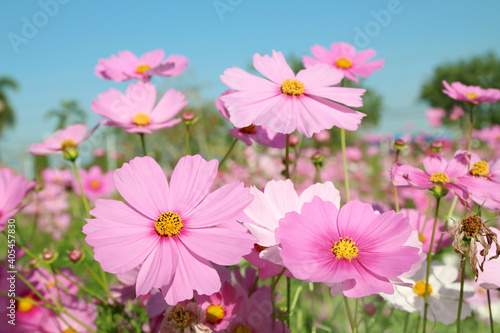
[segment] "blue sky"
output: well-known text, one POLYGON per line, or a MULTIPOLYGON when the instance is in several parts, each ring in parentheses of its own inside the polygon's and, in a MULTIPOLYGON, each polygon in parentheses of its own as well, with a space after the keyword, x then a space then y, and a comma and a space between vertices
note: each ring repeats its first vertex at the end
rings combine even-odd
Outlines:
POLYGON ((345 41, 360 48, 374 48, 378 53, 376 59, 386 59, 386 66, 365 81, 367 89, 373 88, 384 97, 385 112, 379 129, 384 132, 403 132, 405 122, 415 122, 415 130, 426 128, 424 113, 426 107, 417 101, 420 86, 438 64, 484 53, 490 49, 500 55, 500 23, 498 19, 500 1, 441 1, 437 2, 412 0, 362 1, 260 1, 240 0, 198 1, 113 1, 43 0, 39 1, 3 1, 0 5, 0 76, 7 75, 17 79, 21 89, 9 95, 17 113, 17 126, 7 132, 0 147, 21 150, 51 133, 55 125, 43 119, 43 115, 50 109, 59 105, 60 99, 77 99, 89 112, 91 125, 100 118, 90 112, 91 100, 111 87, 125 90, 127 83, 115 83, 97 78, 93 73, 97 60, 127 49, 139 55, 154 49, 164 49, 166 54, 180 54, 188 57, 190 63, 186 72, 177 78, 168 78, 166 84, 191 81, 206 85, 201 92, 206 99, 213 99, 226 88, 218 79, 225 69, 234 66, 247 68, 254 53, 270 54, 273 49, 295 55, 310 54, 310 47, 316 44, 328 46, 335 41, 345 41), (11 41, 13 34, 25 38, 23 43, 15 45, 11 41), (27 31, 25 25, 39 23, 38 31, 27 31), (382 11, 386 13, 382 22, 377 22, 375 16, 382 11), (49 4, 49 15, 43 13, 45 4, 49 4), (359 31, 366 36, 362 40, 359 31))

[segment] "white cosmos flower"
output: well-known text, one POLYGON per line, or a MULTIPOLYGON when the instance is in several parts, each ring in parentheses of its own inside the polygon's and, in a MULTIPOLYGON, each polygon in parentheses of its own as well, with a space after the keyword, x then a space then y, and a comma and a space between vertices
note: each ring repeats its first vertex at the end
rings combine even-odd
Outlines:
MULTIPOLYGON (((429 280, 429 305, 427 319, 433 321, 438 321, 445 324, 451 324, 457 320, 460 290, 460 283, 456 282, 458 274, 458 270, 454 267, 435 261, 431 263, 431 270, 429 280)), ((427 264, 423 263, 422 267, 410 278, 402 278, 403 282, 413 283, 413 288, 394 285, 395 292, 391 295, 387 294, 380 294, 383 298, 393 305, 395 308, 409 312, 419 312, 423 318, 425 301, 424 302, 425 283, 427 264)), ((473 296, 474 292, 473 287, 466 283, 464 286, 464 299, 473 296)), ((471 315, 471 310, 468 304, 464 303, 462 307, 461 320, 471 315)))

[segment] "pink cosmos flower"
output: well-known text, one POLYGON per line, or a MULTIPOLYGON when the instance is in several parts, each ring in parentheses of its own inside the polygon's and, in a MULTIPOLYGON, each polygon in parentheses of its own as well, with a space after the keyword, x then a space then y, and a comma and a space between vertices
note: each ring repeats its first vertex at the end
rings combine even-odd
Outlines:
POLYGON ((169 89, 158 102, 155 107, 156 97, 156 90, 153 84, 146 82, 138 82, 128 86, 125 95, 113 88, 99 95, 98 98, 92 101, 91 110, 95 113, 107 119, 103 124, 108 126, 119 127, 130 133, 143 133, 148 134, 161 129, 169 128, 180 122, 180 119, 173 119, 188 102, 185 98, 185 95, 174 89, 169 89))
POLYGON ((53 169, 47 168, 42 171, 41 176, 46 184, 52 184, 61 186, 65 188, 71 187, 72 183, 74 179, 73 173, 68 169, 53 169))
POLYGON ((91 331, 87 327, 95 331, 97 330, 97 326, 95 322, 97 318, 98 312, 96 305, 91 303, 87 303, 84 299, 79 299, 76 295, 64 294, 66 293, 60 295, 61 305, 71 316, 61 312, 59 316, 52 311, 48 311, 48 315, 42 320, 42 332, 47 333, 72 332, 90 333, 91 331), (78 321, 74 319, 75 317, 78 321))
POLYGON ((24 206, 21 206, 22 201, 35 186, 35 182, 33 181, 28 183, 23 174, 15 175, 11 169, 7 168, 0 168, 0 232, 4 230, 8 220, 17 214, 24 206))
MULTIPOLYGON (((392 211, 381 214, 375 214, 371 205, 354 200, 347 203, 339 211, 333 203, 315 197, 312 202, 303 204, 301 213, 291 212, 281 219, 276 230, 276 240, 282 247, 281 256, 285 265, 297 279, 313 282, 323 282, 330 286, 342 283, 340 290, 345 296, 356 298, 383 292, 391 294, 395 291, 389 278, 395 278, 410 270, 414 264, 420 261, 419 248, 405 245, 412 232, 407 218, 392 211)), ((338 287, 332 289, 332 294, 339 294, 338 287)))
MULTIPOLYGON (((495 259, 491 261, 491 257, 495 256, 497 250, 495 242, 492 242, 491 247, 486 258, 486 260, 483 267, 484 271, 480 271, 477 279, 477 283, 482 287, 486 289, 496 289, 500 288, 500 258, 495 259)), ((500 230, 491 226, 490 229, 500 238, 500 230)), ((478 250, 478 254, 483 250, 483 246, 481 244, 477 244, 478 250)))
POLYGON ((241 287, 233 287, 229 282, 225 282, 221 290, 218 292, 210 296, 201 296, 195 295, 196 302, 202 308, 206 315, 206 325, 215 331, 220 332, 224 331, 229 325, 232 320, 237 316, 244 299, 246 295, 241 287))
POLYGON ((426 156, 423 161, 425 172, 412 166, 396 163, 390 171, 392 182, 394 186, 409 187, 420 189, 433 189, 435 186, 444 187, 445 190, 449 190, 455 194, 464 203, 469 203, 470 199, 469 192, 467 188, 464 184, 460 183, 459 178, 464 176, 468 173, 469 157, 467 152, 457 152, 452 160, 448 162, 442 153, 437 153, 426 156))
MULTIPOLYGON (((259 257, 277 265, 284 266, 280 254, 280 248, 275 238, 275 230, 279 225, 279 220, 284 217, 286 213, 294 211, 299 212, 304 204, 312 201, 317 196, 323 199, 331 202, 338 208, 340 204, 340 195, 338 190, 334 186, 332 182, 327 182, 323 184, 318 183, 309 187, 299 196, 295 190, 292 181, 288 179, 284 181, 278 181, 272 180, 267 183, 263 192, 252 186, 249 192, 254 195, 254 200, 244 211, 247 217, 242 222, 258 240, 256 246, 257 253, 259 253, 259 257)), ((269 264, 269 267, 259 267, 259 277, 264 278, 271 276, 265 269, 261 273, 261 269, 266 268, 277 275, 281 271, 282 267, 275 267, 269 264)))
POLYGON ((107 273, 124 273, 142 264, 136 282, 136 295, 145 295, 154 288, 160 288, 167 304, 174 305, 181 301, 192 298, 194 289, 201 295, 210 295, 220 290, 221 286, 220 278, 211 263, 226 265, 237 264, 243 255, 248 254, 256 240, 246 232, 219 227, 224 222, 236 223, 235 217, 251 202, 252 196, 248 188, 244 188, 242 182, 228 184, 209 194, 210 189, 217 174, 218 160, 207 162, 200 155, 182 157, 174 169, 169 185, 161 168, 155 160, 149 157, 136 158, 125 164, 114 172, 114 179, 117 190, 127 202, 101 199, 96 201, 96 207, 90 212, 96 219, 88 219, 82 231, 87 235, 86 240, 94 249, 96 259, 107 273))
POLYGON ((442 82, 445 88, 443 92, 452 98, 456 100, 468 102, 476 105, 483 103, 491 103, 496 102, 500 100, 500 90, 491 88, 489 89, 483 89, 477 86, 469 86, 465 85, 460 82, 454 82, 450 85, 444 79, 442 82))
POLYGON ((100 59, 95 69, 95 74, 101 78, 120 82, 135 79, 143 81, 149 81, 151 76, 155 75, 168 77, 171 76, 176 76, 182 73, 186 68, 188 61, 186 57, 177 55, 172 55, 163 61, 164 55, 164 51, 160 49, 146 53, 139 58, 127 50, 118 52, 118 56, 113 55, 107 59, 100 59))
POLYGON ((308 137, 322 130, 331 128, 335 126, 348 130, 356 130, 365 114, 348 108, 335 102, 341 103, 353 107, 362 107, 361 95, 366 91, 364 89, 335 87, 343 78, 343 73, 323 63, 301 71, 296 76, 289 66, 281 52, 273 51, 272 57, 255 54, 253 63, 255 68, 269 80, 248 73, 237 67, 227 69, 221 77, 221 81, 236 92, 221 97, 229 111, 231 121, 235 127, 242 128, 252 125, 265 125, 272 131, 288 134, 296 130, 308 137))
POLYGON ((489 209, 500 210, 500 158, 488 162, 480 159, 479 156, 474 153, 470 153, 469 172, 462 177, 459 178, 459 182, 467 187, 470 193, 471 199, 477 204, 489 209))
MULTIPOLYGON (((91 200, 95 200, 100 197, 105 197, 110 195, 113 191, 115 187, 112 177, 112 173, 109 171, 104 173, 99 165, 93 165, 88 171, 84 169, 80 169, 80 175, 85 195, 91 200)), ((81 195, 80 187, 76 178, 73 183, 73 187, 75 191, 78 195, 81 195)))
POLYGON ((426 116, 430 126, 433 127, 440 127, 442 124, 442 120, 446 115, 446 111, 442 108, 431 108, 426 111, 426 116))
POLYGON ((97 127, 96 127, 87 134, 87 124, 76 124, 57 131, 49 137, 45 139, 43 143, 35 143, 29 147, 28 152, 34 155, 47 155, 61 152, 65 154, 65 159, 68 154, 71 157, 78 153, 78 145, 90 136, 97 127))
POLYGON ((355 76, 368 77, 375 71, 381 69, 384 65, 385 60, 377 60, 370 62, 365 62, 373 57, 377 54, 373 49, 369 49, 361 51, 356 54, 355 47, 347 43, 341 42, 335 42, 331 44, 330 51, 324 47, 317 44, 310 49, 315 58, 307 56, 303 56, 303 61, 305 68, 309 68, 316 64, 321 63, 328 65, 343 72, 346 78, 359 84, 359 79, 355 76))
POLYGON ((321 142, 327 142, 330 140, 331 136, 331 134, 329 130, 324 130, 314 134, 313 136, 316 141, 321 142))
MULTIPOLYGON (((286 135, 269 130, 266 125, 259 126, 251 125, 243 128, 234 128, 229 131, 230 134, 237 139, 243 141, 247 146, 251 146, 253 141, 264 146, 281 149, 285 148, 286 144, 286 135)), ((230 114, 221 98, 221 97, 232 93, 232 90, 227 90, 217 98, 215 103, 217 108, 223 117, 228 121, 230 121, 230 114)))
MULTIPOLYGON (((409 222, 413 230, 418 231, 418 238, 423 244, 423 251, 427 253, 430 247, 430 241, 432 237, 434 218, 429 216, 426 223, 425 219, 425 215, 414 209, 401 209, 400 213, 404 216, 409 218, 409 222)), ((447 233, 442 221, 438 219, 437 223, 438 223, 436 230, 437 240, 442 232, 443 233, 443 237, 441 241, 441 248, 447 245, 451 244, 451 239, 449 233, 447 233)), ((435 252, 437 248, 437 241, 435 241, 433 245, 433 252, 435 252)))
POLYGON ((451 111, 449 117, 450 120, 457 120, 465 115, 465 111, 461 107, 457 106, 454 106, 451 111))

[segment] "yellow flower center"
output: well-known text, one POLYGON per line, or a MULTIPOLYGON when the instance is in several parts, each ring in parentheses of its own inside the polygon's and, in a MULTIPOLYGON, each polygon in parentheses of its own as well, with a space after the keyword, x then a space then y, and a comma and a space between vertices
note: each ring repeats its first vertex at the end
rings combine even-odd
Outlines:
POLYGON ((489 174, 489 166, 487 162, 485 161, 479 161, 474 163, 472 169, 469 171, 475 176, 485 176, 489 174))
POLYGON ((252 327, 251 329, 247 324, 241 323, 237 325, 232 328, 231 333, 253 333, 252 327))
MULTIPOLYGON (((414 292, 418 295, 420 296, 424 296, 426 291, 426 284, 424 280, 417 281, 413 288, 414 292)), ((429 283, 427 286, 428 293, 429 295, 433 293, 432 287, 429 283)))
POLYGON ((339 58, 335 63, 336 66, 340 68, 347 69, 351 67, 352 67, 352 61, 346 58, 339 58))
POLYGON ((351 239, 353 238, 348 239, 347 236, 345 239, 341 237, 340 240, 335 243, 333 248, 331 250, 335 255, 337 259, 341 259, 344 258, 349 260, 351 262, 352 258, 356 258, 359 251, 359 250, 355 245, 356 243, 351 239))
POLYGON ((437 172, 431 175, 430 181, 436 184, 437 183, 443 184, 449 182, 449 177, 446 173, 442 172, 437 172))
POLYGON ((65 329, 62 333, 76 333, 73 329, 69 328, 65 329))
POLYGON ((209 323, 216 324, 221 322, 225 315, 225 309, 220 304, 216 305, 212 303, 207 309, 206 312, 206 319, 209 323))
POLYGON ((419 242, 420 241, 423 243, 425 241, 425 237, 424 234, 420 233, 418 235, 419 242))
POLYGON ((145 126, 149 124, 150 123, 150 119, 148 115, 143 113, 139 113, 134 116, 133 121, 134 124, 140 126, 145 126))
POLYGON ((303 95, 305 87, 303 83, 300 81, 295 79, 289 80, 291 79, 285 79, 281 85, 281 89, 282 93, 293 96, 296 96, 303 95))
POLYGON ((100 182, 96 180, 92 181, 90 185, 92 189, 99 189, 100 187, 100 182))
POLYGON ((34 304, 27 302, 30 301, 35 301, 32 296, 27 296, 23 298, 29 301, 20 300, 17 304, 17 310, 24 313, 29 312, 34 306, 34 304))
POLYGON ((61 145, 61 149, 62 151, 66 151, 73 148, 77 147, 77 145, 75 141, 71 138, 67 138, 67 139, 62 140, 61 145))
POLYGON ((241 132, 249 134, 254 134, 256 129, 256 125, 252 124, 253 125, 250 125, 246 127, 240 129, 240 133, 241 132))
POLYGON ((467 96, 468 97, 472 100, 476 99, 479 95, 479 94, 467 92, 466 94, 467 96))
POLYGON ((183 328, 187 327, 194 318, 192 313, 188 310, 182 306, 178 306, 172 310, 168 317, 168 321, 170 321, 174 327, 179 328, 183 328))
POLYGON ((151 66, 147 64, 142 64, 144 65, 139 65, 136 70, 136 71, 138 74, 142 74, 146 72, 147 70, 151 68, 151 66))
POLYGON ((50 282, 46 284, 46 288, 47 290, 54 286, 55 286, 55 282, 53 281, 51 282, 50 282))
POLYGON ((176 213, 170 211, 162 214, 156 220, 155 225, 155 229, 159 236, 177 236, 180 232, 183 226, 180 216, 176 213))

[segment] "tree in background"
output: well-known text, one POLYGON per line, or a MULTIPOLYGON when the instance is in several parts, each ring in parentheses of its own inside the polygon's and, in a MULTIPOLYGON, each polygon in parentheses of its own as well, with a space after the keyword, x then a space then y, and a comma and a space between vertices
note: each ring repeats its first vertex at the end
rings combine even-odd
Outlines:
POLYGON ((0 138, 4 132, 6 128, 14 126, 15 122, 15 113, 9 101, 7 94, 7 89, 15 90, 19 89, 16 81, 11 78, 7 77, 0 77, 0 138))
POLYGON ((50 119, 54 118, 58 120, 57 121, 56 130, 62 129, 72 124, 79 123, 86 123, 86 113, 84 109, 80 106, 78 101, 74 100, 62 100, 59 108, 49 110, 45 115, 45 119, 50 119))
MULTIPOLYGON (((448 116, 453 107, 457 102, 446 95, 442 93, 443 87, 442 81, 445 80, 450 83, 458 81, 466 85, 480 86, 482 88, 500 88, 500 59, 493 52, 456 62, 449 62, 439 65, 434 71, 433 76, 428 79, 421 88, 420 99, 426 102, 433 107, 440 107, 446 110, 448 116)), ((484 103, 474 109, 474 123, 477 128, 500 123, 500 103, 484 103)), ((452 123, 446 116, 443 120, 446 125, 452 123)))

